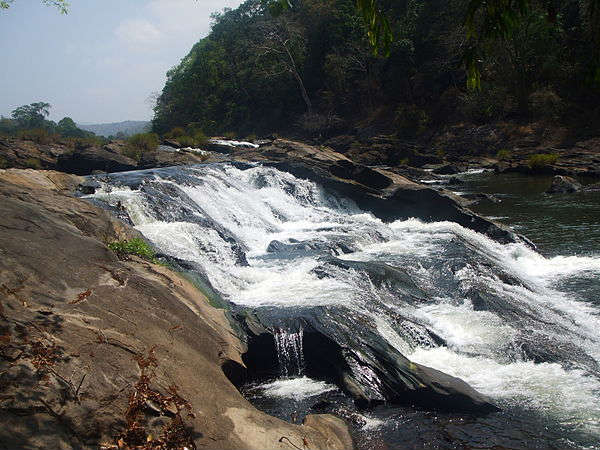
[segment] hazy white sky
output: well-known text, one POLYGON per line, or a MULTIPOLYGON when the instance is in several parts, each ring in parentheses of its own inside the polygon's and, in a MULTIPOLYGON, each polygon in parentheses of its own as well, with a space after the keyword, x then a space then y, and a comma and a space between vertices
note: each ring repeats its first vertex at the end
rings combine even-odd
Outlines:
POLYGON ((164 84, 166 71, 178 63, 198 40, 208 34, 210 26, 210 14, 226 7, 237 7, 243 0, 72 0, 69 15, 61 15, 55 9, 42 5, 39 0, 16 0, 10 10, 0 11, 0 114, 7 116, 18 106, 44 100, 52 105, 50 119, 57 120, 69 115, 78 123, 95 123, 151 119, 152 113, 148 98, 153 92, 161 91, 164 84))

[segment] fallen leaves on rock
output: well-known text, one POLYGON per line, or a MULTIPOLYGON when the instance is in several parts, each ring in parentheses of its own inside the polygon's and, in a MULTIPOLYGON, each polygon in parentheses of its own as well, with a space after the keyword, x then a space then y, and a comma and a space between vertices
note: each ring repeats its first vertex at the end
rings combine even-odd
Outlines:
POLYGON ((105 449, 134 450, 197 450, 190 430, 182 416, 182 412, 187 412, 188 417, 194 417, 190 403, 179 395, 177 387, 173 385, 168 388, 166 394, 161 393, 151 387, 152 380, 155 374, 153 369, 159 366, 152 347, 149 352, 147 357, 140 356, 136 358, 141 374, 129 398, 128 408, 125 413, 126 428, 115 440, 116 444, 106 444, 101 448, 105 449), (149 414, 165 416, 170 417, 170 423, 164 426, 159 436, 154 436, 147 430, 149 414))

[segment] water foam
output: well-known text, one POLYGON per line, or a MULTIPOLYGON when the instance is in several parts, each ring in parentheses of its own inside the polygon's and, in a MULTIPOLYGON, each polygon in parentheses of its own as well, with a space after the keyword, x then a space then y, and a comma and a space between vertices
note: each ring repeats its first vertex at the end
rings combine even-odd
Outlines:
MULTIPOLYGON (((186 174, 197 182, 181 183, 156 176, 147 183, 175 185, 208 217, 222 227, 246 250, 249 266, 238 265, 232 244, 211 228, 192 221, 165 222, 154 217, 144 192, 113 186, 91 196, 126 210, 136 227, 164 253, 201 264, 214 287, 236 304, 253 307, 284 307, 335 306, 349 310, 348 318, 361 317, 360 327, 368 323, 390 344, 415 361, 458 376, 505 405, 517 405, 555 416, 563 424, 598 431, 600 383, 592 371, 570 363, 568 353, 560 363, 533 363, 525 354, 509 353, 526 333, 570 346, 600 362, 600 347, 597 335, 600 324, 598 307, 582 301, 577 293, 561 291, 561 281, 575 277, 590 278, 600 275, 600 257, 564 256, 546 258, 523 244, 501 244, 452 222, 426 223, 413 219, 384 224, 349 201, 328 195, 316 184, 270 168, 256 167, 245 170, 223 165, 187 169, 186 174), (376 286, 361 270, 324 266, 320 255, 304 254, 281 256, 266 251, 273 239, 284 243, 345 241, 360 251, 338 256, 341 260, 385 263, 405 270, 427 297, 419 302, 407 301, 388 284, 376 286), (478 310, 467 295, 475 289, 500 300, 508 311, 478 310), (429 330, 443 339, 445 346, 435 345, 423 330, 429 330), (506 316, 507 311, 518 316, 518 321, 506 316), (411 322, 392 319, 399 314, 411 322)), ((334 387, 303 377, 280 380, 261 386, 270 395, 282 398, 304 398, 334 387)), ((183 207, 175 198, 169 208, 183 207)))
POLYGON ((336 386, 329 384, 325 382, 319 381, 303 376, 304 377, 286 378, 280 379, 267 383, 256 386, 253 390, 261 392, 265 395, 276 398, 284 398, 293 399, 297 401, 316 396, 330 391, 337 390, 336 386))
POLYGON ((542 363, 536 364, 530 361, 517 362, 509 364, 502 364, 490 358, 457 353, 448 348, 440 347, 433 349, 417 349, 408 356, 412 361, 435 368, 443 367, 443 370, 451 375, 461 378, 483 393, 488 395, 500 402, 502 407, 517 407, 539 412, 557 419, 564 425, 589 432, 600 433, 600 405, 597 398, 600 393, 600 381, 579 370, 566 370, 556 363, 542 363))

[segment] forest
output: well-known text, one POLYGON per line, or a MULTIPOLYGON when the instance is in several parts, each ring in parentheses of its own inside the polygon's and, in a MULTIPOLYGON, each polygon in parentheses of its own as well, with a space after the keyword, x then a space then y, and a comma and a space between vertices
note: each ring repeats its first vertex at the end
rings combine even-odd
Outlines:
POLYGON ((509 17, 512 33, 491 32, 476 34, 472 31, 498 26, 485 23, 489 16, 475 15, 476 25, 468 23, 470 0, 414 0, 381 2, 393 38, 386 52, 373 51, 363 17, 357 9, 355 0, 301 0, 287 8, 275 7, 260 0, 247 0, 238 8, 213 15, 212 33, 194 45, 182 62, 168 72, 166 85, 157 100, 153 124, 154 132, 165 133, 176 127, 193 125, 208 134, 233 132, 239 135, 278 132, 324 137, 352 131, 358 128, 393 133, 406 138, 415 138, 426 130, 456 123, 482 124, 503 121, 526 123, 539 121, 561 124, 584 134, 596 128, 600 114, 600 85, 595 75, 597 50, 594 28, 586 3, 578 0, 532 2, 509 17), (469 86, 469 71, 475 63, 479 80, 476 86, 469 86))

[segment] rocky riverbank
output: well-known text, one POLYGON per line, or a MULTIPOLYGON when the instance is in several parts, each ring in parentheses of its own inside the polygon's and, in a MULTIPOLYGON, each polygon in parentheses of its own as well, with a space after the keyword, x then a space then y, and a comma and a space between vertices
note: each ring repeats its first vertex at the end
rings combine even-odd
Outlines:
POLYGON ((83 180, 56 171, 0 170, 0 355, 0 420, 0 448, 90 448, 133 448, 133 444, 158 445, 176 444, 181 448, 290 448, 290 442, 300 448, 345 449, 353 447, 345 423, 331 416, 308 416, 301 427, 276 419, 253 408, 228 379, 243 367, 244 343, 232 327, 223 310, 212 308, 205 297, 190 283, 167 268, 133 256, 119 259, 106 243, 137 237, 137 232, 104 211, 69 194, 83 180))
POLYGON ((65 141, 43 144, 21 139, 0 137, 0 169, 11 168, 24 168, 56 170, 77 175, 87 175, 100 172, 116 172, 165 166, 195 164, 203 162, 205 158, 202 154, 184 149, 180 151, 163 151, 159 149, 145 153, 139 161, 130 158, 126 153, 126 143, 122 141, 114 141, 103 146, 74 144, 65 141))
MULTIPOLYGON (((243 331, 222 311, 209 306, 207 298, 185 279, 163 266, 135 257, 119 258, 106 244, 139 237, 136 231, 90 203, 72 196, 77 189, 93 193, 95 185, 77 176, 53 171, 8 169, 0 171, 2 271, 0 277, 0 375, 3 379, 0 415, 11 430, 0 437, 9 447, 54 448, 115 448, 145 439, 159 443, 171 439, 211 448, 289 448, 288 441, 305 448, 350 448, 352 442, 344 422, 331 416, 308 416, 303 427, 286 423, 255 410, 236 389, 248 361, 261 352, 260 343, 274 340, 265 327, 257 332, 242 316, 243 331)), ((259 147, 211 143, 209 154, 158 149, 137 162, 125 156, 123 143, 115 142, 105 146, 71 149, 65 146, 43 146, 23 141, 0 141, 4 161, 21 168, 40 160, 36 167, 57 168, 77 174, 123 171, 224 160, 246 168, 259 163, 318 183, 330 191, 349 198, 384 221, 416 217, 426 221, 452 221, 502 242, 529 242, 506 227, 471 212, 465 200, 444 189, 430 187, 417 181, 438 174, 404 165, 404 161, 389 167, 344 151, 340 146, 315 146, 284 139, 261 141, 259 147)), ((371 365, 386 379, 388 401, 409 401, 451 409, 488 410, 495 407, 461 380, 408 361, 388 350, 373 354, 371 365)), ((377 400, 339 367, 333 367, 327 376, 342 380, 341 387, 364 405, 377 400)), ((424 156, 420 163, 445 176, 465 167, 460 161, 436 160, 412 148, 412 154, 424 156)), ((314 329, 315 342, 320 345, 330 338, 314 329)), ((499 162, 488 161, 490 168, 499 162)))

